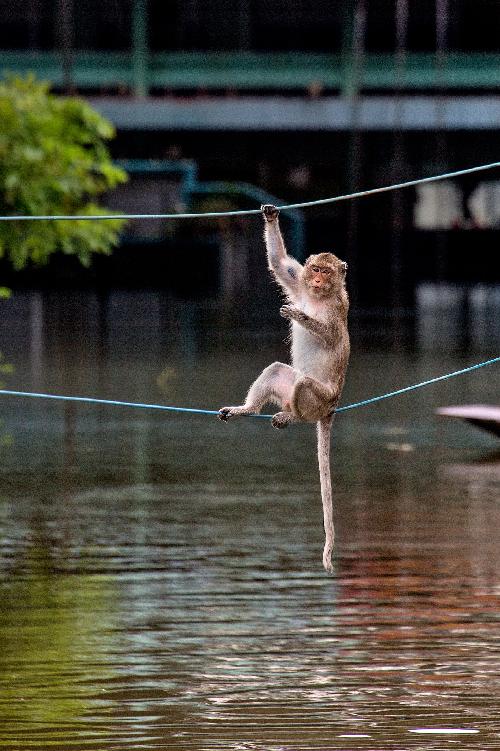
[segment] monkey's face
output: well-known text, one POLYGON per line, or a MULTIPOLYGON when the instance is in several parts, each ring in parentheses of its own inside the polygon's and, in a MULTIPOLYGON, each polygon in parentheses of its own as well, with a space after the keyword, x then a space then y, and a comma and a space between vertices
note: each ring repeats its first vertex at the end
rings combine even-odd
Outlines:
POLYGON ((345 283, 345 279, 347 268, 347 264, 331 253, 322 253, 308 257, 304 267, 303 279, 307 289, 314 297, 328 297, 336 290, 345 283))

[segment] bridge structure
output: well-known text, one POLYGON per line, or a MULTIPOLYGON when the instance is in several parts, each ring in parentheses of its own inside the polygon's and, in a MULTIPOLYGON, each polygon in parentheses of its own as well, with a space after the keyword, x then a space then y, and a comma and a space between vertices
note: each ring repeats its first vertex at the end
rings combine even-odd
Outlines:
MULTIPOLYGON (((312 95, 321 91, 349 96, 361 93, 392 92, 396 84, 407 93, 446 91, 451 94, 455 92, 498 92, 500 85, 500 53, 407 53, 402 65, 396 54, 365 54, 361 68, 356 65, 353 53, 330 54, 229 51, 223 52, 151 52, 143 45, 121 52, 105 52, 77 50, 72 52, 70 85, 78 90, 94 92, 104 90, 141 97, 154 93, 177 92, 232 93, 236 91, 258 93, 308 93, 312 95)), ((60 51, 0 50, 0 68, 22 74, 31 70, 60 88, 67 85, 63 56, 60 51)))
MULTIPOLYGON (((227 53, 150 53, 143 48, 143 64, 137 65, 138 51, 134 48, 128 53, 75 51, 72 57, 70 90, 86 94, 95 106, 121 129, 155 129, 256 130, 279 129, 314 130, 348 130, 352 128, 390 130, 397 126, 404 130, 465 129, 496 129, 500 120, 500 54, 447 54, 444 58, 426 53, 409 55, 401 68, 395 55, 371 55, 364 58, 362 70, 358 70, 351 56, 231 52, 227 53)), ((61 54, 56 51, 0 51, 0 70, 23 75, 32 72, 53 84, 56 89, 65 89, 67 73, 61 54)))
MULTIPOLYGON (((305 3, 294 2, 288 22, 267 4, 217 0, 207 9, 197 0, 187 3, 161 32, 156 29, 166 18, 158 17, 158 8, 152 0, 131 0, 122 6, 127 10, 121 24, 127 27, 119 50, 110 30, 106 38, 107 50, 99 42, 86 39, 79 26, 81 10, 72 0, 58 0, 60 16, 51 20, 57 27, 47 43, 24 50, 15 38, 10 49, 0 49, 0 70, 22 75, 31 72, 51 82, 57 90, 87 95, 121 129, 228 129, 251 130, 282 129, 309 130, 391 129, 412 130, 496 129, 500 118, 500 52, 498 45, 464 51, 464 44, 452 47, 450 28, 457 25, 452 13, 465 15, 460 1, 453 10, 440 0, 435 2, 435 19, 430 13, 429 24, 434 26, 434 49, 424 42, 410 45, 412 32, 425 36, 424 30, 411 31, 416 22, 408 0, 377 4, 377 14, 368 0, 344 0, 331 9, 330 4, 316 4, 314 35, 320 34, 322 24, 331 36, 331 50, 293 48, 293 37, 312 35, 305 3), (260 24, 267 23, 286 30, 292 48, 283 48, 283 34, 273 36, 281 50, 262 51, 252 37, 252 29, 260 24), (374 51, 370 38, 392 34, 391 51, 374 51)), ((44 19, 30 18, 23 10, 24 1, 2 0, 8 8, 5 20, 20 17, 13 30, 30 21, 32 29, 44 19)), ((111 30, 110 10, 103 1, 102 18, 86 19, 86 27, 106 21, 111 30)), ((462 17, 462 36, 467 35, 467 18, 462 17)), ((38 36, 32 30, 25 38, 38 36)))
MULTIPOLYGON (((225 200, 242 209, 262 199, 256 184, 289 202, 353 191, 498 160, 496 137, 500 121, 500 50, 497 38, 498 17, 495 0, 424 0, 416 5, 408 0, 339 0, 335 3, 305 0, 222 0, 163 3, 156 0, 103 0, 79 4, 72 0, 54 0, 53 4, 34 3, 29 0, 0 0, 0 72, 24 75, 30 72, 50 82, 59 93, 83 95, 118 128, 115 157, 145 156, 146 162, 129 163, 130 191, 147 196, 150 208, 162 193, 161 182, 171 178, 165 157, 181 163, 184 203, 225 200), (202 181, 192 170, 197 163, 202 181)), ((351 284, 367 306, 411 307, 418 282, 491 283, 498 279, 498 179, 465 180, 424 195, 401 191, 385 201, 353 202, 335 210, 310 212, 290 219, 287 234, 294 249, 302 249, 305 219, 309 246, 315 249, 333 229, 337 245, 349 263, 351 284), (470 265, 470 248, 474 246, 474 265, 470 265)), ((141 226, 135 227, 135 241, 140 241, 141 226)))

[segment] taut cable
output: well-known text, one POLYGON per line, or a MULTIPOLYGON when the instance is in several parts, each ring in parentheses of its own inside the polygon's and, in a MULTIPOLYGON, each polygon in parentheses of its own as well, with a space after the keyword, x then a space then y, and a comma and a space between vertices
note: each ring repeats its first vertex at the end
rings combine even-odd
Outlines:
MULTIPOLYGON (((54 221, 71 220, 85 221, 94 220, 142 220, 155 219, 174 220, 239 216, 261 214, 261 209, 254 209, 217 212, 153 214, 73 215, 38 215, 0 216, 0 221, 6 222, 21 221, 45 221, 50 220, 54 221)), ((303 208, 339 202, 432 182, 460 176, 495 168, 500 166, 500 161, 470 168, 396 184, 323 199, 279 206, 280 210, 303 208)))

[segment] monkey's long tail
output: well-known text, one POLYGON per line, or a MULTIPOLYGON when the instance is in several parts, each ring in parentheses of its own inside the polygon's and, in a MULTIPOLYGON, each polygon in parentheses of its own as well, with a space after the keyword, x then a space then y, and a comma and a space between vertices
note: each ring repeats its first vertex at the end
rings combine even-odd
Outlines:
POLYGON ((331 561, 334 543, 334 533, 330 460, 330 445, 331 427, 333 419, 333 414, 317 422, 318 454, 319 469, 323 511, 325 535, 325 542, 323 554, 323 565, 326 571, 330 573, 333 571, 332 560, 331 561))

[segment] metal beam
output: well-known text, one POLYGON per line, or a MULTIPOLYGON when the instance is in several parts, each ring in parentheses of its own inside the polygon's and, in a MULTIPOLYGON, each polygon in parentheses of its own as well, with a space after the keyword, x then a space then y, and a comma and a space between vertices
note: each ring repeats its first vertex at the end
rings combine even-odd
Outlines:
POLYGON ((341 131, 353 129, 380 131, 398 129, 410 131, 431 131, 440 128, 447 130, 497 130, 500 122, 500 97, 439 97, 439 108, 435 97, 406 97, 374 96, 360 98, 355 117, 349 100, 339 97, 326 97, 316 100, 299 97, 267 97, 178 100, 174 99, 137 101, 118 98, 90 98, 92 104, 121 130, 215 130, 266 131, 270 130, 341 131))
POLYGON ((132 51, 133 85, 134 95, 139 98, 147 97, 148 89, 148 50, 147 29, 148 25, 147 4, 147 0, 133 0, 132 27, 132 51))

